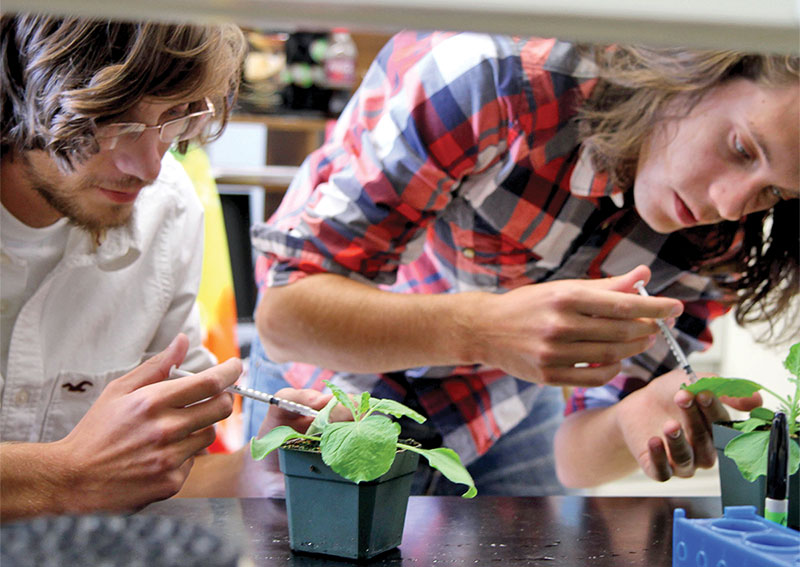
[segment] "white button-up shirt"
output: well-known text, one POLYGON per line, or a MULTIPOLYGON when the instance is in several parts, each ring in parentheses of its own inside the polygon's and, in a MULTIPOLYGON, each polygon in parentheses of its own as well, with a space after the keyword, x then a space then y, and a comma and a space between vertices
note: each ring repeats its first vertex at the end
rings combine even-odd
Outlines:
MULTIPOLYGON (((71 431, 109 382, 133 369, 145 359, 163 350, 180 331, 187 334, 191 344, 183 368, 197 372, 215 363, 214 357, 202 346, 200 322, 195 300, 202 267, 203 210, 186 173, 170 154, 165 155, 158 181, 142 190, 135 203, 133 216, 126 226, 109 230, 100 246, 95 246, 89 233, 74 226, 69 229, 64 256, 20 310, 11 334, 6 375, 1 377, 0 440, 38 442, 58 440, 71 431)), ((14 258, 3 263, 1 291, 17 277, 24 277, 24 261, 14 258)), ((1 251, 11 257, 10 250, 1 251)))

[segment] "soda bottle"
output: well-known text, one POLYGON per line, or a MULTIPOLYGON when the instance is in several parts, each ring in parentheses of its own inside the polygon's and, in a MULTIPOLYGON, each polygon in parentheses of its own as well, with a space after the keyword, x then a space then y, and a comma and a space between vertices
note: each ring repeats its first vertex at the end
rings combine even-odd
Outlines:
POLYGON ((333 91, 328 109, 333 115, 341 112, 350 96, 356 84, 356 66, 357 48, 347 29, 335 27, 332 31, 332 37, 327 49, 324 64, 327 87, 333 91))

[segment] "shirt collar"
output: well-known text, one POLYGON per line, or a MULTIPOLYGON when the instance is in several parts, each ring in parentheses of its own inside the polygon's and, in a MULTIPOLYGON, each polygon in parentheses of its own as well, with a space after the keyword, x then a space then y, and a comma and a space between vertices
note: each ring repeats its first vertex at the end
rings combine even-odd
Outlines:
POLYGON ((594 198, 605 197, 610 197, 612 201, 618 208, 622 208, 624 201, 624 191, 610 182, 608 173, 595 171, 591 158, 591 151, 585 146, 581 146, 578 158, 570 179, 570 192, 577 196, 594 198))
MULTIPOLYGON (((54 230, 67 229, 67 242, 64 255, 73 257, 81 265, 94 262, 102 271, 113 271, 127 267, 139 258, 143 249, 142 229, 137 203, 129 220, 125 225, 108 230, 103 234, 99 244, 94 242, 94 236, 86 229, 68 225, 67 219, 63 218, 45 229, 34 229, 18 220, 3 207, 0 211, 3 221, 3 226, 9 233, 12 228, 27 235, 28 240, 34 241, 44 239, 54 230)), ((15 259, 11 252, 3 251, 9 258, 15 259)))
POLYGON ((97 266, 104 271, 114 271, 127 267, 140 257, 143 249, 141 224, 138 212, 139 207, 135 205, 129 222, 122 226, 110 229, 105 233, 104 237, 96 248, 97 266))

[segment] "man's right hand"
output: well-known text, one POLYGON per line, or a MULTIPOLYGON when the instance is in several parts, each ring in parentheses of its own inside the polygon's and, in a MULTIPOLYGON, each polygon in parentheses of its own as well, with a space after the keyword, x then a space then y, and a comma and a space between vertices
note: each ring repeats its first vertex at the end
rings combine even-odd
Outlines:
POLYGON ((646 266, 640 266, 621 276, 588 280, 561 280, 520 287, 507 293, 490 296, 482 307, 476 321, 479 357, 483 364, 500 368, 511 375, 524 380, 550 385, 583 386, 600 386, 614 377, 619 372, 621 360, 647 350, 656 339, 659 329, 654 319, 674 318, 683 311, 679 300, 660 297, 642 297, 635 292, 634 283, 640 280, 649 281, 650 271, 646 266))
POLYGON ((209 446, 215 438, 214 424, 232 412, 232 395, 223 391, 236 381, 242 370, 240 360, 234 359, 192 376, 167 381, 171 366, 182 363, 188 348, 188 339, 180 334, 168 348, 129 373, 111 382, 71 432, 63 439, 52 443, 3 445, 3 520, 44 513, 84 513, 94 511, 125 511, 138 509, 154 501, 165 499, 178 492, 192 467, 194 456, 209 446), (28 490, 39 490, 39 494, 29 494, 21 501, 25 489, 14 480, 15 474, 36 463, 46 464, 46 472, 37 475, 37 482, 28 483, 28 490))

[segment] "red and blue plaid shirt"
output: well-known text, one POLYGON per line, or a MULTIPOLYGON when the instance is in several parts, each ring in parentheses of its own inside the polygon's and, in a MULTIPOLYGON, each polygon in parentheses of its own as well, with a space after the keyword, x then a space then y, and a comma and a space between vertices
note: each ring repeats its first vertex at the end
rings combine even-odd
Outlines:
MULTIPOLYGON (((597 83, 594 63, 579 56, 572 44, 549 39, 521 39, 465 33, 405 33, 397 34, 380 53, 322 148, 308 156, 273 219, 252 229, 253 245, 262 253, 255 272, 259 286, 283 286, 315 273, 330 272, 368 282, 397 293, 452 293, 480 290, 499 294, 526 284, 569 278, 598 278, 621 274, 643 263, 653 270, 650 293, 683 299, 686 308, 675 329, 682 346, 690 352, 709 346, 708 320, 724 312, 723 296, 710 278, 698 276, 686 263, 685 242, 652 231, 636 214, 629 195, 609 183, 606 174, 596 174, 577 141, 576 110, 597 83)), ((535 385, 483 366, 415 368, 404 372, 432 423, 443 433, 444 442, 469 463, 486 452, 496 439, 519 423, 529 410, 535 385)), ((575 390, 567 411, 608 405, 676 365, 664 341, 624 364, 624 372, 605 387, 575 390)), ((279 369, 292 387, 323 389, 322 379, 332 379, 350 392, 370 391, 380 397, 404 398, 403 386, 390 376, 343 374, 302 364, 285 364, 279 369)))

